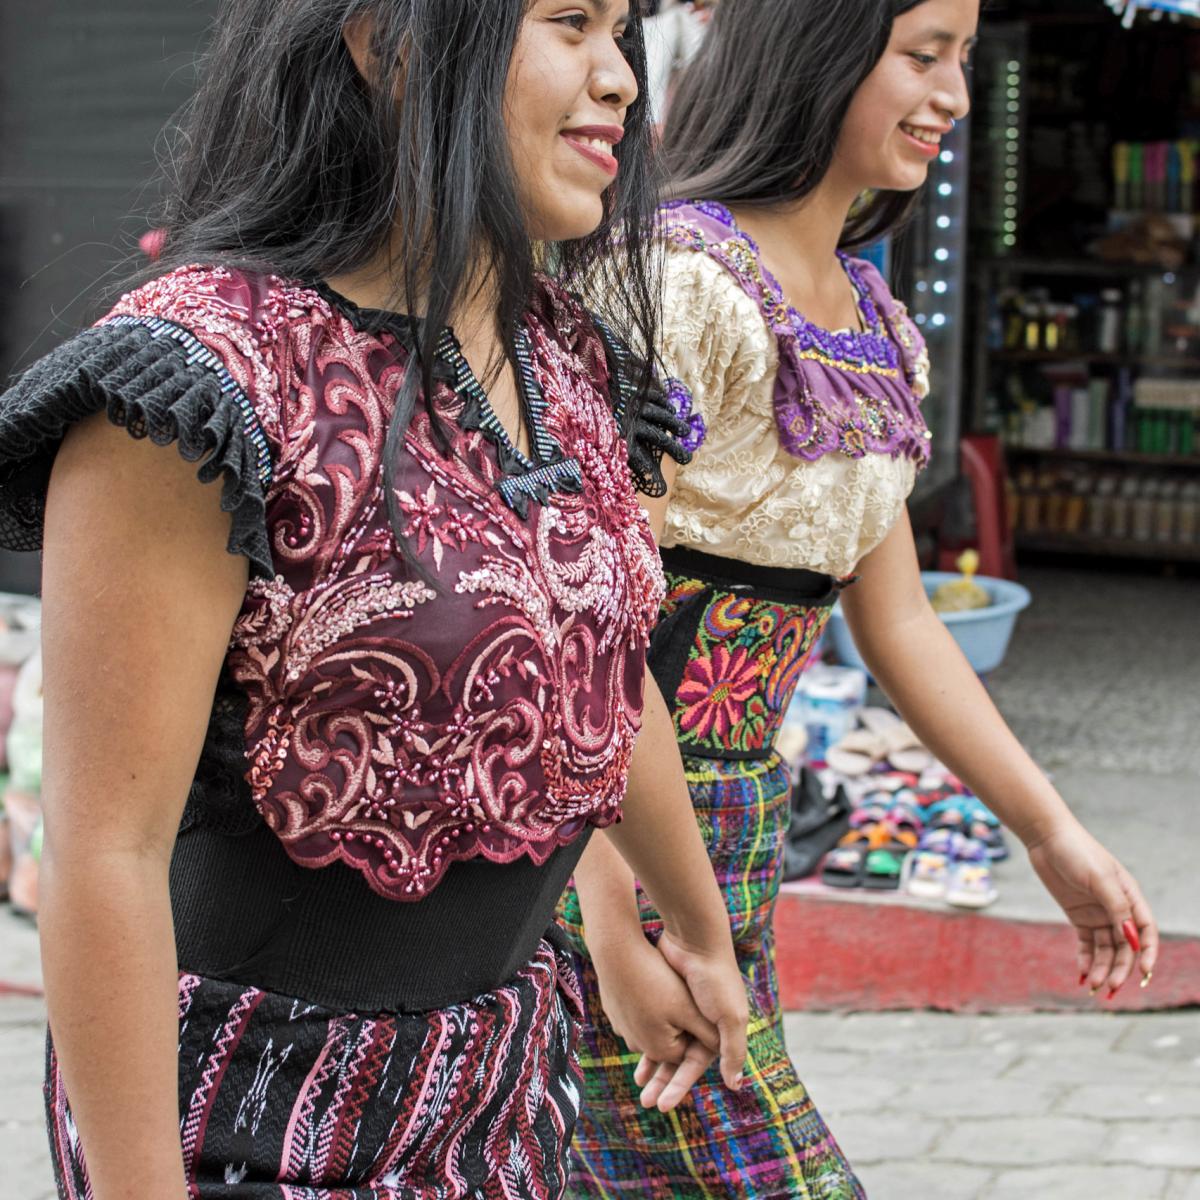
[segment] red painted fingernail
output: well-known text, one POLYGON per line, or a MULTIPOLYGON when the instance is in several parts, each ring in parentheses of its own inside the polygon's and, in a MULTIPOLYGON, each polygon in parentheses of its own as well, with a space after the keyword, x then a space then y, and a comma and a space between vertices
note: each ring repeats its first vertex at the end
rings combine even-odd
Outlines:
POLYGON ((1122 930, 1126 940, 1135 953, 1141 950, 1140 940, 1137 927, 1132 919, 1128 919, 1122 923, 1122 930))
POLYGON ((1119 989, 1117 988, 1112 988, 1107 994, 1104 998, 1106 1001, 1110 1001, 1116 996, 1119 989))
POLYGON ((1083 986, 1086 982, 1088 978, 1088 972, 1081 972, 1079 979, 1079 986, 1083 986))

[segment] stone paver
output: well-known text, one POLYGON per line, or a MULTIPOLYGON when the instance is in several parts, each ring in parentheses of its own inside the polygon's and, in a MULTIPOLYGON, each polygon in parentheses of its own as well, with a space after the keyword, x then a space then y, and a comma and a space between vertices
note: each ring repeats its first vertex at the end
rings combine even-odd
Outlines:
POLYGON ((1024 1165, 1073 1164, 1098 1160, 1109 1129, 1104 1122, 1080 1118, 1060 1117, 1051 1122, 1039 1115, 963 1119, 955 1123, 948 1136, 938 1144, 934 1158, 952 1161, 977 1163, 1002 1168, 1018 1164, 1024 1165))
POLYGON ((1102 1156, 1105 1162, 1118 1163, 1136 1162, 1192 1170, 1200 1170, 1200 1116, 1195 1119, 1178 1119, 1159 1121, 1123 1120, 1116 1125, 1110 1140, 1103 1149, 1102 1156))
POLYGON ((831 1121, 837 1140, 852 1163, 873 1164, 928 1160, 933 1146, 947 1134, 948 1127, 937 1121, 926 1121, 917 1126, 905 1113, 840 1113, 836 1121, 831 1121))
MULTIPOLYGON (((1158 1120, 1193 1117, 1200 1112, 1200 1079, 1194 1087, 1154 1084, 1124 1088, 1120 1092, 1120 1105, 1125 1115, 1132 1119, 1153 1119, 1158 1120)), ((1114 1093, 1111 1085, 1093 1084, 1070 1089, 1056 1110, 1069 1115, 1089 1116, 1111 1111, 1114 1093)))
POLYGON ((983 1015, 899 1014, 856 1016, 791 1014, 787 1020, 788 1041, 801 1074, 862 1177, 872 1200, 1075 1200, 1200 1200, 1200 1067, 1196 1044, 1200 1023, 1195 1013, 1127 1014, 983 1015), (853 1091, 857 1079, 869 1080, 874 1109, 853 1091), (930 1150, 918 1149, 930 1129, 937 1132, 930 1150), (872 1138, 874 1125, 885 1131, 885 1137, 872 1138))
POLYGON ((1108 1168, 1089 1166, 1055 1167, 1009 1170, 981 1192, 979 1200, 1030 1200, 1041 1197, 1047 1200, 1142 1200, 1146 1198, 1163 1196, 1167 1183, 1167 1172, 1153 1168, 1137 1167, 1108 1168))
MULTIPOLYGON (((1200 1020, 1195 1013, 966 1016, 927 1013, 789 1015, 787 1037, 801 1074, 858 1170, 873 1200, 1200 1200, 1200 1020)), ((41 1089, 44 1007, 35 999, 0 995, 0 1200, 55 1200, 43 1127, 41 1089)), ((0 962, 36 980, 36 938, 31 928, 0 913, 0 962)))
POLYGON ((947 1164, 933 1169, 927 1164, 894 1163, 866 1165, 857 1168, 860 1180, 871 1200, 980 1200, 985 1194, 985 1187, 993 1173, 984 1168, 947 1164))
POLYGON ((1200 1200, 1200 1171, 1174 1172, 1166 1192, 1165 1200, 1200 1200))

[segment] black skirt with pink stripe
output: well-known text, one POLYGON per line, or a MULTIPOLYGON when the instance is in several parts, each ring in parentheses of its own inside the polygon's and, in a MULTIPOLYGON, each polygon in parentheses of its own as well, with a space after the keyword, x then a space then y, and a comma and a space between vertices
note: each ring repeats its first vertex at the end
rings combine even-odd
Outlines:
MULTIPOLYGON (((249 986, 187 974, 179 976, 181 1137, 190 1195, 199 1200, 543 1200, 558 1200, 565 1192, 569 1147, 580 1098, 575 1039, 580 1008, 574 971, 562 950, 545 940, 532 960, 509 982, 472 1000, 423 1013, 374 1015, 339 1012, 249 986)), ((92 1200, 86 1165, 51 1042, 48 1046, 46 1101, 59 1193, 63 1200, 92 1200)))

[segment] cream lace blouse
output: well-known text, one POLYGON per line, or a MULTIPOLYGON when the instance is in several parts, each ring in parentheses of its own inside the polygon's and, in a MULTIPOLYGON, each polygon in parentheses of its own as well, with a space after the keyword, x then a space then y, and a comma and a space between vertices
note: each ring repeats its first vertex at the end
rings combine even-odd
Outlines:
MULTIPOLYGON (((773 407, 773 391, 779 360, 776 340, 758 306, 726 268, 705 254, 670 246, 667 253, 664 330, 660 345, 666 371, 691 389, 694 409, 707 424, 707 436, 690 464, 679 471, 667 513, 663 545, 688 547, 758 565, 804 568, 841 577, 851 573, 862 558, 883 541, 901 514, 915 482, 917 464, 909 457, 871 453, 856 459, 836 451, 809 463, 790 454, 781 447, 773 407)), ((928 361, 919 363, 914 391, 922 398, 928 391, 928 361)))

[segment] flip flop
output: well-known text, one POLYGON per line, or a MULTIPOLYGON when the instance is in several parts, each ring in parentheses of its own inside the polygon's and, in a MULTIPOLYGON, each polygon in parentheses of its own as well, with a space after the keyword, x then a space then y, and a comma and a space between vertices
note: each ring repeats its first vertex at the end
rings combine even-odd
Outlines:
POLYGON ((907 856, 902 874, 901 885, 904 890, 917 897, 929 899, 943 899, 950 871, 955 861, 955 853, 962 836, 947 828, 928 829, 922 836, 916 849, 907 856))
POLYGON ((885 757, 886 745, 884 739, 867 729, 852 731, 826 751, 826 764, 841 774, 852 778, 868 774, 885 757))
POLYGON ((886 745, 885 756, 890 766, 897 770, 919 775, 931 767, 935 761, 934 757, 906 723, 902 722, 883 735, 886 745))
POLYGON ((828 886, 840 888, 853 888, 861 886, 863 882, 866 862, 868 852, 865 845, 846 845, 836 847, 825 856, 821 871, 821 881, 828 886))
POLYGON ((946 885, 945 898, 948 903, 957 907, 981 909, 995 903, 999 894, 992 882, 990 871, 986 863, 960 861, 952 866, 946 885))
POLYGON ((948 855, 927 849, 923 850, 918 849, 906 856, 902 871, 900 886, 908 894, 925 899, 944 899, 950 871, 952 865, 948 855))
POLYGON ((901 848, 888 847, 869 851, 866 856, 863 883, 866 888, 876 890, 895 890, 899 888, 906 852, 901 848))

